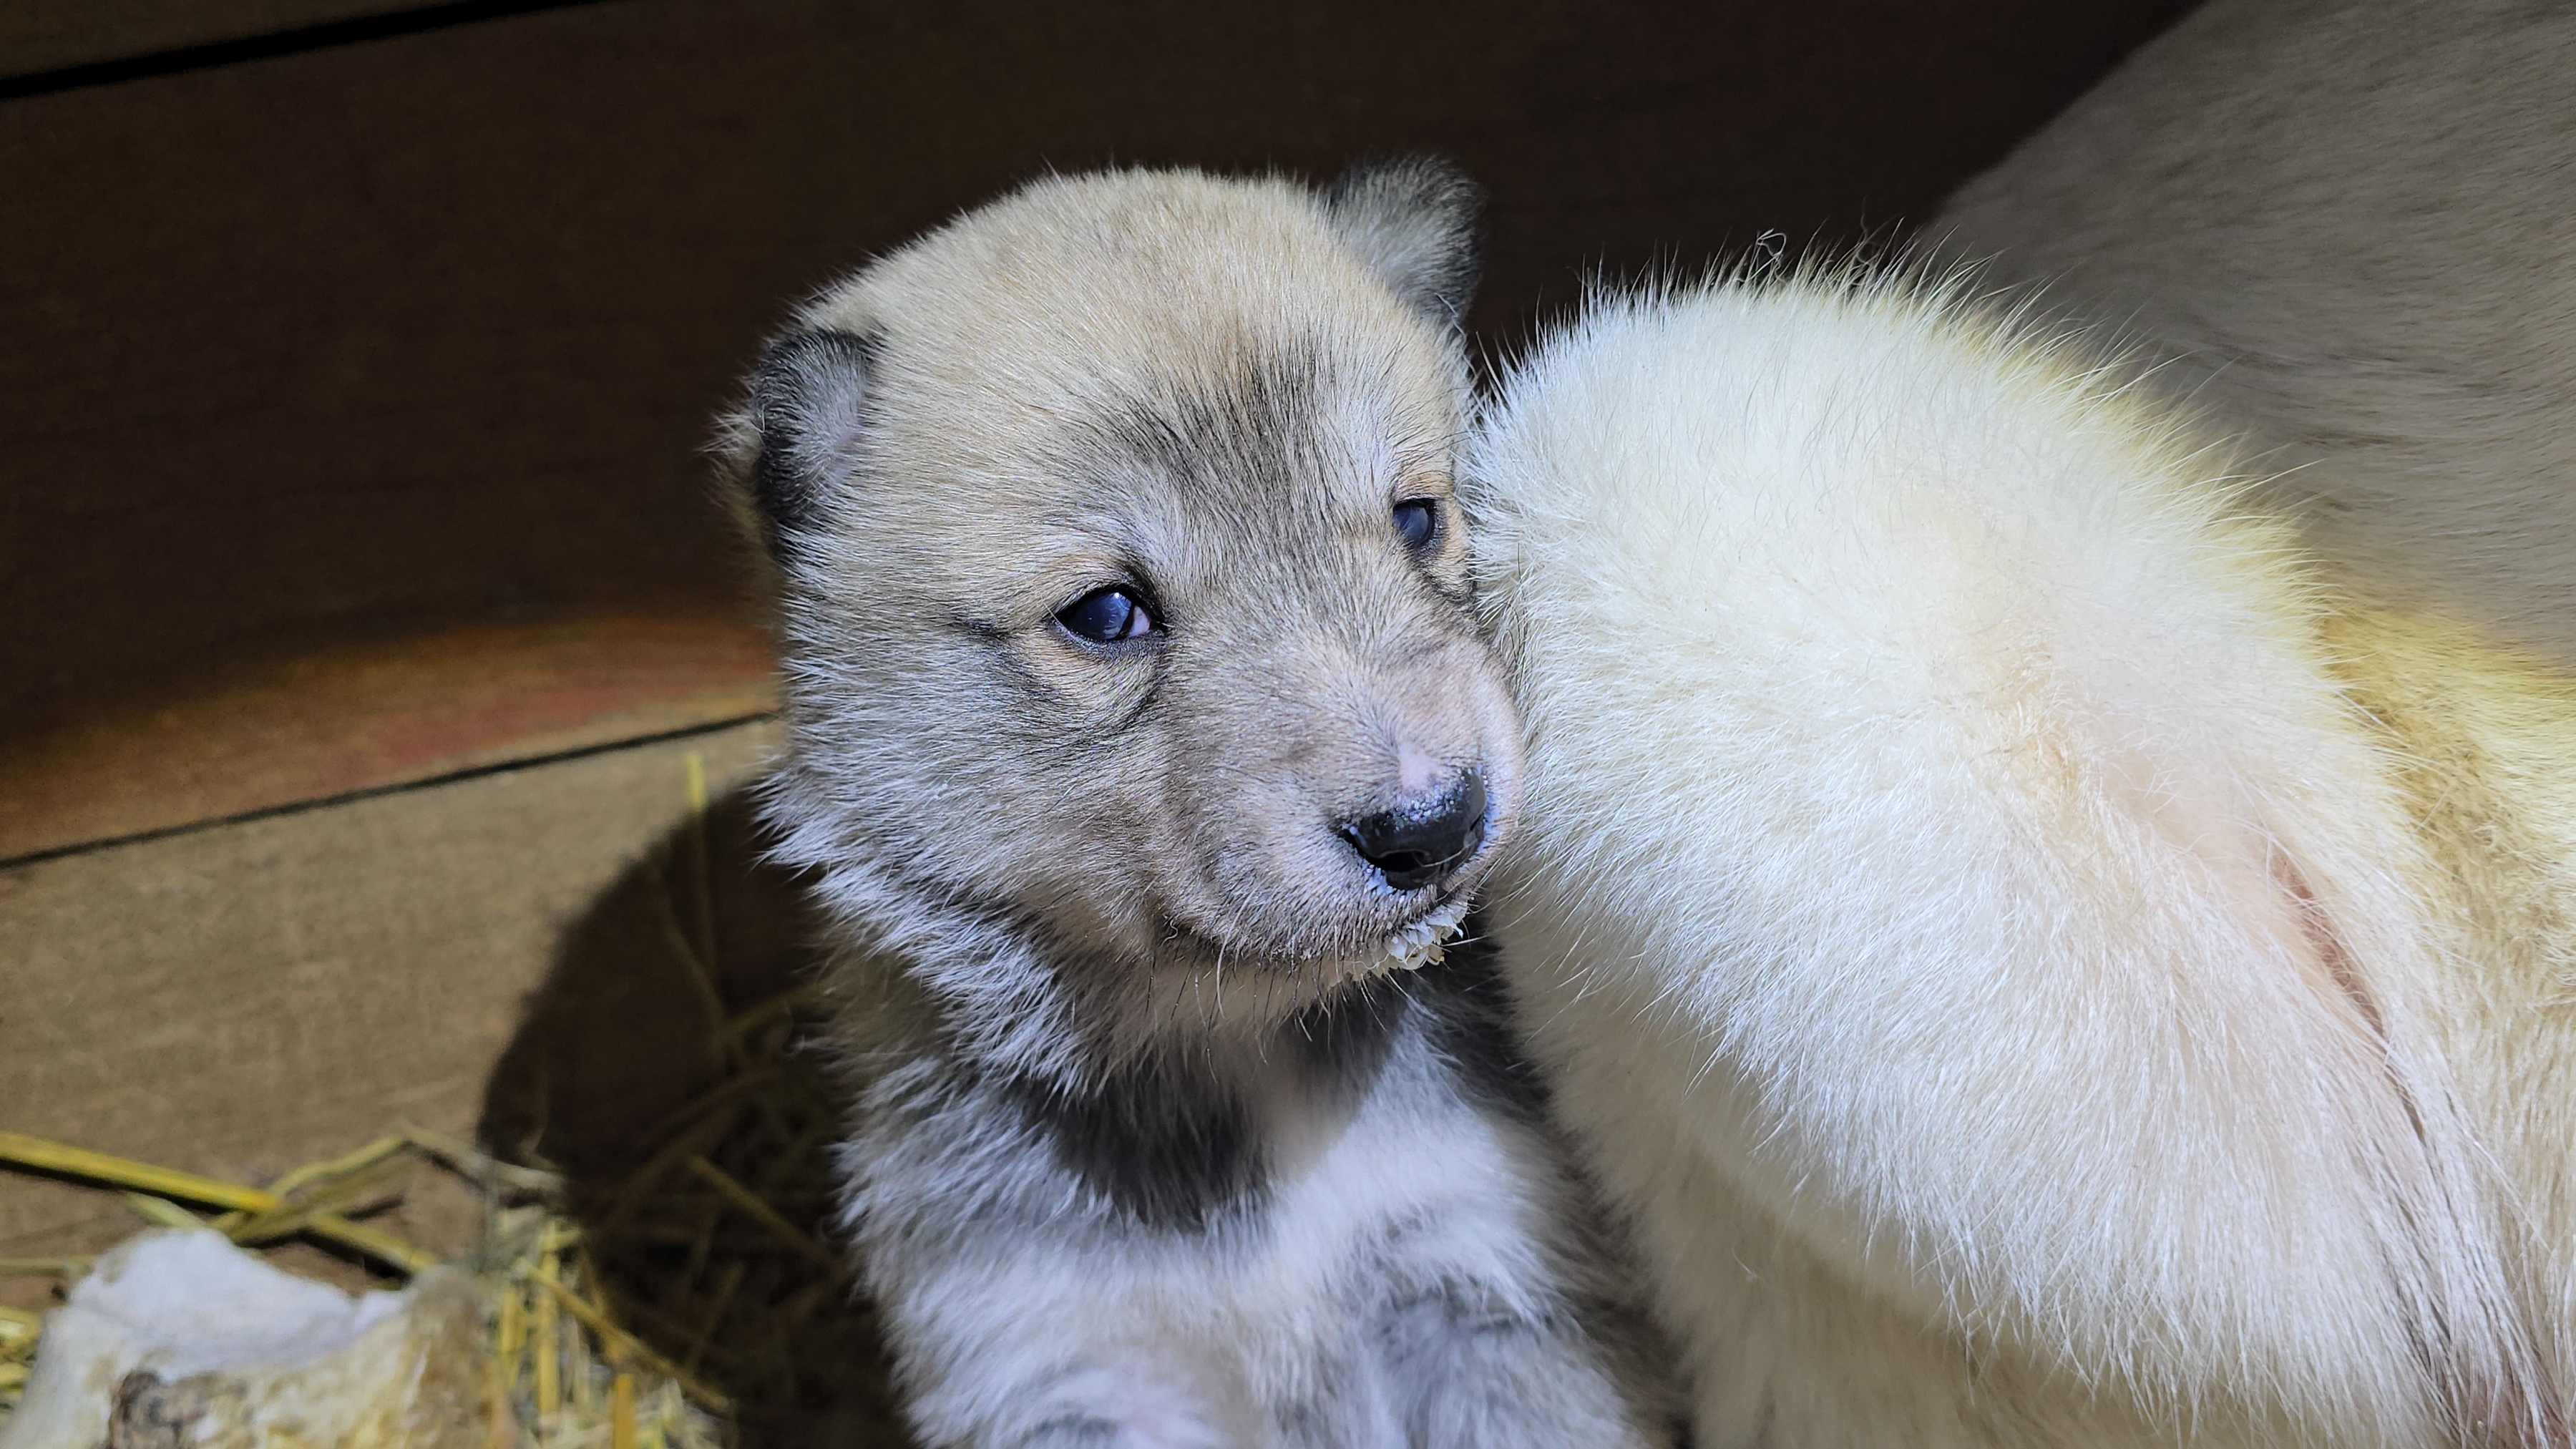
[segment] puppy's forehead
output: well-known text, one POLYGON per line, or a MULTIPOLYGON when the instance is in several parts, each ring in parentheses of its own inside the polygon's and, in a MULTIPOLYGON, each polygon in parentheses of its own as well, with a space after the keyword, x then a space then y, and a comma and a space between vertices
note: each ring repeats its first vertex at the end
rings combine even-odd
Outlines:
POLYGON ((1337 437, 1380 436, 1407 451, 1445 448, 1460 427, 1464 377, 1454 346, 1426 320, 1403 304, 1339 238, 1309 193, 1290 182, 1228 182, 1191 174, 1127 173, 1045 182, 965 218, 888 258, 812 313, 812 320, 881 339, 880 425, 912 444, 937 431, 987 466, 1044 469, 1105 440, 1166 445, 1177 435, 1225 445, 1290 426, 1337 437))

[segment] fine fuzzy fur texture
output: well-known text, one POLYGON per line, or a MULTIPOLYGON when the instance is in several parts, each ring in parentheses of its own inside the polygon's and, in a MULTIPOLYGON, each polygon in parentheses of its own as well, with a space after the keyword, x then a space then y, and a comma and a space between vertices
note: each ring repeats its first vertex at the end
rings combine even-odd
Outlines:
POLYGON ((1567 1120, 1639 1227, 1660 1314, 1683 1345, 1701 1446, 2562 1445, 2576 1243, 2576 693, 2533 663, 2319 572, 2194 428, 2116 369, 1987 319, 1940 289, 1862 277, 1807 276, 1600 302, 1510 375, 1463 468, 1482 596, 1494 614, 1529 730, 1528 805, 1492 901, 1507 972, 1567 1120))
POLYGON ((1444 950, 1519 810, 1519 723, 1471 604, 1463 528, 1449 485, 1469 391, 1457 320, 1473 278, 1474 190, 1443 165, 1405 160, 1359 170, 1320 195, 1292 182, 1139 171, 1044 180, 936 231, 824 293, 764 357, 728 451, 782 583, 791 748, 768 801, 786 860, 811 869, 842 938, 843 1035, 863 1096, 847 1162, 850 1218, 916 1429, 931 1446, 1646 1446, 1670 1420, 1659 1359, 1509 1032, 1501 984, 1475 943, 1444 950))
POLYGON ((2555 0, 2213 0, 2144 48, 2091 94, 1954 198, 1932 230, 1963 256, 1991 259, 1988 277, 2047 283, 2050 306, 2076 305, 2152 340, 2167 356, 2154 384, 2190 393, 2258 443, 2274 500, 2302 516, 2313 547, 2348 564, 2391 600, 2440 611, 2576 671, 2576 224, 2576 9, 2555 0))

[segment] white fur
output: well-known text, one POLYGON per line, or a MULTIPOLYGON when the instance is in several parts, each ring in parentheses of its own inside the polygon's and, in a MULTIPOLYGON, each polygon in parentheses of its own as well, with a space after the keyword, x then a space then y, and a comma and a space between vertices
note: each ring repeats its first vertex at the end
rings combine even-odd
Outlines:
POLYGON ((2003 163, 1962 190, 1933 228, 1965 255, 1994 258, 1990 276, 2046 282, 2051 305, 2075 305, 2144 334, 2173 356, 2158 384, 2194 394, 2263 445, 2282 500, 2304 506, 2319 546, 2365 573, 2383 593, 2454 613, 2576 667, 2576 224, 2576 6, 2533 0, 2214 0, 2160 37, 2003 163))
POLYGON ((2512 1209, 2443 1054, 2462 929, 2418 888, 2433 875, 2380 737, 2348 702, 2316 637, 2323 609, 2283 530, 2248 517, 2224 458, 2098 371, 1901 285, 1810 279, 1605 303, 1510 376, 1466 465, 1480 571, 1530 725, 1529 798, 1518 850, 1493 899, 1509 967, 1568 1121, 1592 1146, 1608 1188, 1641 1218, 1658 1303, 1696 1375, 1700 1445, 2385 1444, 2546 1439, 2549 1390, 2511 1264, 2512 1209))

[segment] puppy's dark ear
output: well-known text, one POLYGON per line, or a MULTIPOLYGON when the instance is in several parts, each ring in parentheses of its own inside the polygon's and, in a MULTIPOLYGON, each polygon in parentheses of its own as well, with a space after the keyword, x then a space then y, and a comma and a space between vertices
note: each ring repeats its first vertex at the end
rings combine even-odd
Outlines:
POLYGON ((780 337, 765 351, 750 380, 746 419, 756 436, 756 449, 748 475, 749 493, 763 537, 775 555, 817 524, 823 497, 855 467, 866 396, 879 342, 874 338, 836 330, 798 330, 780 337))
POLYGON ((1480 187, 1443 158, 1416 155, 1380 159, 1355 165, 1323 191, 1322 201, 1334 226, 1405 302, 1446 327, 1461 328, 1479 275, 1478 226, 1484 198, 1480 187))

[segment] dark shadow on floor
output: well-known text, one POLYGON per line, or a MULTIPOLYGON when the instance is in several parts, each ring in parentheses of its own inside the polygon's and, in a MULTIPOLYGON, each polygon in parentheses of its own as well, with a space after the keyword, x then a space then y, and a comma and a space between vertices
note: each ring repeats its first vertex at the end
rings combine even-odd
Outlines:
POLYGON ((793 876, 758 862, 757 829, 739 790, 667 836, 572 924, 550 972, 487 1087, 480 1135, 501 1156, 564 1173, 590 1260, 630 1330, 734 1400, 745 1449, 871 1449, 905 1443, 892 1413, 878 1339, 832 1227, 831 1149, 841 1136, 847 1109, 826 1057, 809 1044, 820 1018, 810 974, 818 960, 816 918, 793 876))

